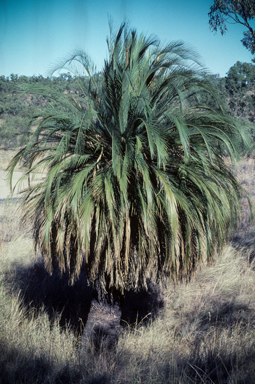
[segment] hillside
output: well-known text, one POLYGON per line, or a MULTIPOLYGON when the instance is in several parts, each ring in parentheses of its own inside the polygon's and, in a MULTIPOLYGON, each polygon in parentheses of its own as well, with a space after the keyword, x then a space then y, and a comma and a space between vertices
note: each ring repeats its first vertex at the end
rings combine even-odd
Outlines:
MULTIPOLYGON (((30 88, 34 88, 37 93, 41 89, 46 88, 54 97, 64 95, 75 100, 79 103, 86 103, 86 96, 82 93, 80 79, 73 77, 69 74, 61 74, 60 76, 51 78, 44 78, 41 76, 35 76, 31 77, 12 75, 8 79, 0 75, 0 148, 7 150, 16 148, 22 145, 22 134, 26 129, 30 119, 33 115, 37 115, 47 110, 63 112, 63 108, 52 99, 42 94, 30 93, 24 91, 30 88)), ((216 76, 211 76, 211 80, 215 82, 215 86, 220 88, 223 97, 227 102, 229 113, 241 120, 253 130, 252 124, 255 118, 255 97, 254 66, 250 64, 237 62, 229 71, 225 78, 219 78, 216 76)), ((26 142, 26 137, 23 137, 23 142, 26 142)))
MULTIPOLYGON (((40 92, 39 90, 46 88, 53 94, 75 96, 77 100, 83 99, 78 80, 68 75, 63 75, 58 77, 48 78, 43 78, 42 76, 34 77, 30 77, 13 75, 9 78, 5 78, 4 76, 0 76, 0 138, 1 140, 0 147, 6 149, 16 148, 22 144, 22 134, 27 128, 30 118, 35 115, 39 115, 43 110, 54 110, 59 109, 61 113, 60 106, 52 99, 42 94, 30 93, 24 91, 30 87, 36 90, 35 92, 40 92)), ((24 143, 27 139, 23 137, 24 143)))

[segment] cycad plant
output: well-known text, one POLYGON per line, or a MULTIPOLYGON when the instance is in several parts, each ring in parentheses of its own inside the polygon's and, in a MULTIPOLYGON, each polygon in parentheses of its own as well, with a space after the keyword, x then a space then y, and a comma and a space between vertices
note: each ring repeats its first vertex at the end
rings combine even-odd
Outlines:
POLYGON ((215 84, 198 63, 193 53, 181 42, 174 42, 163 46, 155 39, 138 34, 123 24, 117 34, 111 33, 108 43, 109 55, 100 74, 95 72, 86 54, 77 51, 64 67, 77 63, 85 70, 86 76, 80 77, 81 90, 86 97, 86 102, 82 103, 70 95, 57 96, 48 90, 32 90, 55 99, 65 107, 60 111, 52 110, 33 117, 28 133, 30 137, 29 143, 14 157, 9 167, 10 179, 17 163, 23 161, 27 167, 27 175, 39 170, 48 173, 42 182, 24 191, 23 202, 27 216, 33 220, 35 241, 45 258, 48 271, 58 270, 62 273, 69 273, 71 282, 77 278, 84 262, 88 279, 102 292, 123 291, 130 288, 140 288, 146 286, 147 279, 157 282, 161 278, 169 276, 176 280, 190 278, 198 264, 210 260, 221 248, 239 213, 242 190, 223 160, 226 154, 234 160, 245 144, 244 136, 230 116, 225 112, 215 84))

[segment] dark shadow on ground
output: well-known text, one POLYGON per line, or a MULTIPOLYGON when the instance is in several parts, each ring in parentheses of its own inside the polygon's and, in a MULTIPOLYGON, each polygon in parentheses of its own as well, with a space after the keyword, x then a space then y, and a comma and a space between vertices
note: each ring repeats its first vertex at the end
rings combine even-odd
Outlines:
POLYGON ((20 266, 14 266, 15 272, 12 274, 9 273, 5 275, 5 286, 11 290, 18 293, 23 300, 23 304, 29 313, 30 308, 34 314, 39 313, 42 307, 48 313, 49 317, 52 322, 59 316, 61 327, 70 326, 76 332, 80 333, 83 329, 86 323, 93 295, 93 289, 88 286, 84 268, 82 270, 80 278, 72 285, 68 284, 68 276, 61 276, 57 273, 50 275, 45 269, 43 261, 34 264, 28 267, 20 266))
POLYGON ((125 292, 124 298, 121 304, 122 313, 121 318, 121 326, 132 325, 146 325, 152 321, 158 316, 159 312, 164 306, 164 299, 161 291, 159 287, 147 280, 148 290, 143 289, 139 291, 132 290, 125 292))
POLYGON ((159 288, 152 284, 148 283, 148 290, 143 290, 138 292, 132 291, 126 292, 119 305, 110 305, 106 303, 97 303, 97 296, 95 291, 87 282, 85 270, 85 266, 83 266, 79 279, 71 286, 68 282, 68 276, 61 276, 56 273, 50 274, 45 270, 44 263, 41 261, 27 267, 21 265, 13 267, 13 273, 6 273, 4 277, 6 287, 20 295, 27 310, 27 314, 31 308, 33 314, 40 313, 42 306, 48 314, 50 319, 53 323, 57 315, 60 320, 60 325, 64 328, 68 325, 77 335, 81 335, 89 319, 88 329, 93 330, 93 334, 104 338, 109 336, 112 340, 109 345, 114 344, 118 335, 120 326, 133 325, 144 325, 156 318, 160 310, 163 306, 163 299, 159 288))
POLYGON ((34 377, 35 382, 42 382, 46 379, 49 374, 51 370, 50 366, 44 359, 38 358, 31 359, 31 355, 30 358, 14 347, 10 347, 9 344, 1 343, 0 348, 0 354, 1 358, 0 362, 0 383, 2 384, 25 383, 29 383, 31 377, 34 377))
POLYGON ((105 373, 92 375, 94 374, 92 372, 87 378, 86 369, 82 366, 67 363, 62 364, 52 360, 52 358, 47 356, 37 357, 32 354, 31 351, 27 352, 23 351, 21 347, 11 346, 8 342, 4 342, 0 336, 0 384, 82 384, 110 384, 110 377, 105 373))

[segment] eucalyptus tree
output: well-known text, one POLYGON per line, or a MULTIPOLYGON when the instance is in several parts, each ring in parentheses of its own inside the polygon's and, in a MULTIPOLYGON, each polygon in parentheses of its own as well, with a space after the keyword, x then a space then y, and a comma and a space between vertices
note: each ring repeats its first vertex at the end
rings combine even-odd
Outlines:
MULTIPOLYGON (((244 37, 241 41, 244 46, 254 55, 255 51, 255 31, 253 26, 253 22, 255 15, 255 4, 254 0, 213 0, 213 3, 210 8, 210 12, 208 13, 209 19, 209 23, 211 30, 217 32, 218 28, 223 36, 227 31, 227 24, 239 24, 245 27, 247 31, 243 32, 244 37)), ((253 57, 253 63, 255 59, 253 57)))
MULTIPOLYGON (((171 42, 163 47, 157 39, 140 35, 123 24, 115 35, 112 31, 107 41, 109 54, 102 71, 98 75, 85 52, 77 52, 62 66, 70 71, 70 65, 77 64, 85 70, 86 76, 79 78, 81 88, 86 98, 86 103, 80 103, 71 95, 57 95, 57 101, 65 106, 65 112, 49 111, 33 117, 28 133, 30 142, 20 150, 9 165, 10 180, 17 164, 22 160, 28 169, 25 175, 40 171, 46 172, 46 178, 23 192, 23 203, 26 218, 32 219, 33 223, 35 242, 44 256, 49 272, 57 269, 62 273, 68 273, 72 282, 77 278, 84 262, 89 281, 102 293, 115 291, 122 292, 126 289, 146 287, 148 278, 155 282, 169 276, 175 280, 190 278, 198 265, 211 259, 222 247, 239 213, 242 189, 225 164, 223 157, 227 154, 234 160, 245 145, 244 135, 230 116, 226 114, 215 84, 199 64, 194 53, 181 42, 171 42)), ((54 98, 48 89, 34 89, 33 91, 54 98)))

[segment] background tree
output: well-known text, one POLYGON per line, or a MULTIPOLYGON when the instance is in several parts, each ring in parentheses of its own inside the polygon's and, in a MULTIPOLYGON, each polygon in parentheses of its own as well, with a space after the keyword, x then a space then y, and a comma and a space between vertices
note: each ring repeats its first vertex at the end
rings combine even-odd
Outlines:
POLYGON ((255 84, 255 66, 250 63, 242 63, 238 60, 229 70, 227 74, 226 79, 225 85, 229 92, 233 93, 238 92, 242 93, 246 92, 251 89, 254 88, 255 84))
POLYGON ((241 24, 249 30, 244 32, 244 38, 241 40, 244 46, 253 54, 255 53, 255 32, 251 24, 255 16, 255 4, 254 0, 214 0, 213 4, 210 8, 209 17, 209 23, 212 31, 216 31, 219 29, 222 35, 227 32, 227 23, 234 23, 241 24))
POLYGON ((197 265, 210 259, 220 250, 239 212, 239 200, 243 190, 224 163, 224 157, 227 153, 233 160, 244 147, 244 136, 234 120, 226 113, 214 80, 204 73, 193 53, 180 42, 175 42, 162 46, 154 38, 140 35, 122 25, 117 34, 111 33, 108 43, 109 56, 101 74, 95 73, 90 60, 84 52, 77 52, 63 65, 69 69, 76 62, 85 69, 86 77, 78 79, 84 95, 88 95, 86 103, 81 103, 72 95, 56 94, 49 88, 34 88, 34 92, 57 100, 65 109, 45 112, 34 117, 34 122, 40 117, 37 129, 28 129, 29 142, 13 159, 9 167, 11 181, 14 168, 21 159, 28 167, 27 174, 41 170, 47 171, 47 176, 40 184, 25 191, 24 201, 26 216, 34 222, 34 234, 36 243, 42 251, 49 271, 57 270, 61 273, 68 273, 72 282, 78 275, 84 262, 89 281, 94 284, 100 293, 123 293, 125 289, 145 287, 148 278, 155 282, 168 275, 177 280, 190 278, 197 265))
POLYGON ((229 70, 226 77, 222 80, 222 87, 224 84, 225 90, 225 96, 230 110, 230 114, 243 120, 243 124, 245 125, 249 124, 252 136, 254 137, 254 130, 253 126, 250 122, 254 121, 255 93, 255 66, 250 63, 242 63, 238 60, 229 70))

